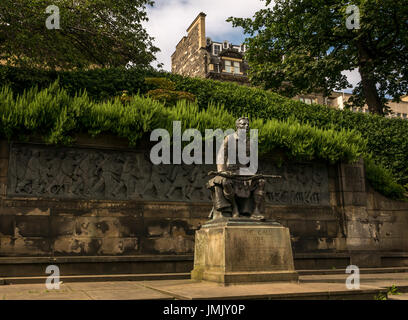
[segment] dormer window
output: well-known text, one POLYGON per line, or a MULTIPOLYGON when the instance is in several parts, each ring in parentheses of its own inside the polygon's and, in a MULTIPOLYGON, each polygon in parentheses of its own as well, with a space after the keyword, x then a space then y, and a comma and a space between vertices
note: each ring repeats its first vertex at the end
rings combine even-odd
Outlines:
POLYGON ((223 49, 228 49, 229 47, 229 42, 228 41, 224 41, 223 44, 223 49))
POLYGON ((246 51, 246 47, 243 43, 240 48, 241 53, 242 52, 245 52, 246 51))
POLYGON ((213 55, 217 55, 219 54, 221 50, 221 45, 219 44, 215 44, 214 42, 213 47, 213 55))

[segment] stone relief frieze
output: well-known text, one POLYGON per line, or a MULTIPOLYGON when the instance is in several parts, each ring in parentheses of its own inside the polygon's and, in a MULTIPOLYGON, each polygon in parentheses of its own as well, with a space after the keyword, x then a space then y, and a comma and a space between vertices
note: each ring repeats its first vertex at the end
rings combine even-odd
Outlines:
MULTIPOLYGON (((148 157, 149 152, 137 152, 83 148, 65 148, 23 144, 13 144, 10 151, 7 194, 10 197, 28 197, 80 199, 131 200, 162 201, 211 202, 210 193, 204 186, 209 179, 207 175, 208 171, 215 170, 215 165, 152 165, 148 157)), ((261 161, 259 168, 259 173, 281 175, 282 179, 268 180, 266 184, 266 201, 271 204, 280 205, 329 205, 327 165, 317 163, 275 166, 271 161, 261 161)))

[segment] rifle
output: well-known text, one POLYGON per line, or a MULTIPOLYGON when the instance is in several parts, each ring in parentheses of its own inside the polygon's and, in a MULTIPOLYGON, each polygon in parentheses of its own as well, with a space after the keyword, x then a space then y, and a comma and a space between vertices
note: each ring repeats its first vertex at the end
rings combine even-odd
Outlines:
POLYGON ((250 176, 246 176, 238 175, 226 172, 223 172, 211 171, 207 174, 210 176, 219 176, 231 179, 234 179, 244 181, 256 179, 269 179, 267 178, 274 179, 279 179, 283 177, 278 175, 273 175, 257 174, 250 176))

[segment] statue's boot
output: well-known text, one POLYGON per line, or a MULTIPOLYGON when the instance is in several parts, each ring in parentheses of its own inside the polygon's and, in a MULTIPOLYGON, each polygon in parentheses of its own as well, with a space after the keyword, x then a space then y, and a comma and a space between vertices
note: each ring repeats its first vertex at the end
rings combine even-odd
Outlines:
POLYGON ((230 211, 231 205, 231 203, 224 197, 223 190, 219 187, 217 185, 214 189, 213 196, 214 205, 216 210, 221 211, 230 211))
POLYGON ((253 212, 251 216, 251 219, 258 220, 265 220, 265 218, 261 213, 260 207, 261 209, 263 206, 263 202, 264 198, 263 197, 259 195, 255 195, 254 198, 255 206, 253 212))
POLYGON ((240 214, 239 213, 238 207, 236 202, 234 198, 232 201, 232 217, 235 218, 239 218, 240 214))
POLYGON ((214 210, 213 215, 213 219, 216 220, 214 219, 219 219, 223 217, 222 212, 218 211, 219 210, 214 210))

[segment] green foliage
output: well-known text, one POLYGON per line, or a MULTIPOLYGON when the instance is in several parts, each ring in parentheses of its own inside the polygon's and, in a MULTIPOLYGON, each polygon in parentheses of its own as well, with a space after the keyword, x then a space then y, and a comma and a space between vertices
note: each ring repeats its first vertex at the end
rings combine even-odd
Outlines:
POLYGON ((391 295, 399 295, 401 294, 396 286, 393 284, 392 286, 387 289, 387 293, 379 293, 379 294, 374 296, 374 299, 377 300, 388 300, 388 296, 391 295))
POLYGON ((150 68, 132 68, 128 69, 122 68, 95 69, 84 71, 43 71, 35 69, 8 67, 0 66, 0 86, 7 84, 12 88, 13 92, 21 94, 27 89, 37 86, 41 89, 46 88, 58 79, 61 86, 72 96, 79 92, 86 90, 90 98, 98 101, 121 95, 123 90, 127 90, 131 96, 139 92, 144 93, 155 88, 145 82, 145 78, 151 76, 160 76, 160 73, 150 68))
POLYGON ((397 286, 393 284, 390 288, 389 286, 387 293, 390 295, 401 295, 401 293, 399 292, 397 287, 395 287, 397 286))
POLYGON ((378 293, 378 294, 374 296, 374 300, 388 300, 387 295, 386 293, 378 293))
POLYGON ((162 102, 167 105, 173 105, 177 103, 178 101, 183 100, 194 102, 195 101, 195 97, 194 95, 187 92, 178 91, 174 91, 165 89, 154 89, 156 90, 151 90, 147 93, 147 97, 148 96, 155 100, 162 102))
POLYGON ((374 161, 370 158, 366 158, 365 161, 366 176, 368 180, 374 189, 378 191, 384 195, 396 199, 400 199, 404 198, 405 189, 395 179, 390 171, 383 167, 376 165, 374 161))
POLYGON ((26 66, 52 70, 63 69, 80 69, 98 66, 126 66, 129 62, 138 66, 149 66, 155 59, 154 54, 160 50, 153 45, 153 38, 148 35, 142 24, 147 20, 146 7, 154 4, 152 0, 83 0, 79 1, 65 0, 0 0, 0 60, 5 61, 11 65, 26 66), (58 5, 60 17, 60 29, 47 29, 46 21, 52 14, 46 12, 46 8, 51 5, 58 5))
POLYGON ((156 78, 145 78, 145 83, 147 84, 155 87, 155 89, 162 89, 174 91, 176 90, 176 86, 174 82, 166 78, 160 77, 162 78, 158 78, 154 77, 156 78))
MULTIPOLYGON (((229 18, 235 27, 242 27, 250 37, 245 40, 248 47, 246 58, 250 66, 250 75, 252 84, 261 85, 267 89, 271 88, 289 96, 301 93, 321 91, 327 94, 333 90, 352 87, 342 71, 358 69, 362 79, 354 91, 355 101, 360 106, 367 103, 371 113, 383 114, 386 94, 398 100, 402 95, 407 94, 408 82, 408 25, 405 20, 408 15, 408 7, 405 0, 385 0, 381 1, 353 0, 312 0, 308 1, 298 0, 265 0, 266 7, 256 12, 253 18, 229 18), (347 29, 346 22, 354 17, 347 11, 351 4, 359 8, 359 28, 347 29)), ((355 23, 358 18, 354 15, 355 23)))
POLYGON ((166 78, 146 78, 145 81, 148 84, 156 87, 156 89, 148 91, 146 95, 153 99, 162 102, 167 105, 175 105, 179 101, 184 100, 194 102, 195 100, 195 95, 187 92, 181 91, 176 91, 176 84, 172 81, 166 78))
MULTIPOLYGON (((188 78, 177 75, 154 71, 150 69, 99 69, 82 72, 38 72, 27 69, 8 68, 0 67, 0 84, 9 84, 13 92, 22 94, 26 88, 30 88, 38 84, 39 88, 46 88, 59 77, 60 86, 64 88, 71 97, 85 89, 90 100, 103 101, 115 96, 120 96, 123 90, 127 90, 129 95, 144 94, 151 90, 157 89, 157 85, 146 83, 145 78, 154 77, 161 78, 165 77, 176 84, 176 90, 187 92, 195 95, 199 110, 207 110, 209 102, 224 105, 226 110, 234 117, 248 115, 252 118, 257 118, 266 120, 271 119, 285 121, 289 119, 296 120, 301 125, 307 124, 317 129, 329 129, 340 132, 344 130, 352 130, 362 136, 367 143, 367 149, 376 164, 389 170, 396 179, 399 184, 408 185, 408 120, 393 118, 386 118, 374 115, 337 110, 317 104, 309 105, 283 97, 273 92, 251 87, 241 86, 235 84, 196 78, 188 78)), ((305 151, 298 152, 307 154, 312 146, 305 146, 305 151)), ((390 180, 384 177, 385 182, 390 180)))
MULTIPOLYGON (((174 107, 168 108, 161 103, 157 101, 137 95, 132 97, 125 106, 119 97, 98 103, 90 100, 86 92, 71 98, 65 89, 61 89, 56 81, 48 88, 41 90, 33 88, 20 95, 13 97, 12 91, 7 87, 3 87, 0 93, 0 116, 1 122, 0 135, 9 139, 34 135, 39 135, 48 143, 71 143, 75 132, 86 132, 94 136, 103 133, 111 133, 129 140, 130 145, 135 145, 142 136, 157 128, 165 128, 171 132, 172 121, 182 121, 182 129, 195 128, 204 133, 207 128, 220 129, 234 128, 235 116, 225 110, 223 106, 210 103, 206 109, 200 109, 196 103, 190 103, 184 100, 178 102, 174 107)), ((302 125, 297 120, 289 119, 285 121, 252 119, 252 127, 259 129, 260 153, 267 153, 277 148, 284 150, 289 157, 304 160, 326 160, 332 162, 358 160, 366 151, 366 143, 358 133, 352 132, 318 129, 306 124, 302 125)))

